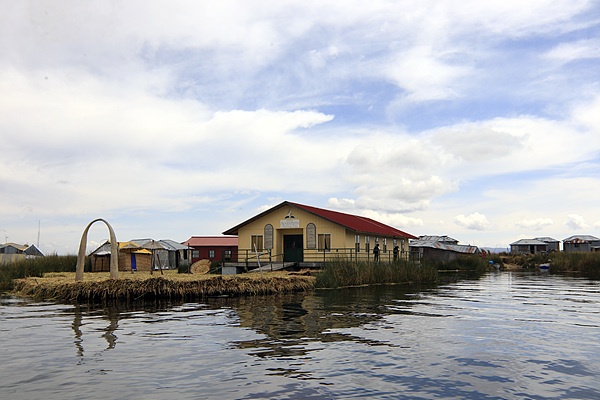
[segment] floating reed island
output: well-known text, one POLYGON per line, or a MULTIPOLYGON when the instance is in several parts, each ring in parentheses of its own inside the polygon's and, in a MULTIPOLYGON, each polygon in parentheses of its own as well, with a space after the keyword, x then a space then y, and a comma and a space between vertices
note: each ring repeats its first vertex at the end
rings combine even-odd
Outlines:
POLYGON ((111 279, 108 273, 85 273, 83 281, 75 281, 75 273, 47 273, 42 277, 29 277, 15 280, 13 292, 18 295, 33 297, 39 299, 72 302, 102 302, 118 300, 123 301, 150 300, 160 299, 167 300, 200 300, 209 297, 256 295, 305 291, 315 289, 315 277, 302 273, 274 272, 255 273, 234 275, 190 274, 179 274, 175 271, 164 271, 164 276, 159 273, 139 272, 132 274, 120 274, 119 279, 111 279))

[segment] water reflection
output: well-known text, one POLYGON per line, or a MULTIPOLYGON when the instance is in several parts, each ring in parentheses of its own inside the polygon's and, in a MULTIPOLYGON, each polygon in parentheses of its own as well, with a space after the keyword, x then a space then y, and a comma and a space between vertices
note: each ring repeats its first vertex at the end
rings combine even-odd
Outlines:
MULTIPOLYGON (((117 346, 118 338, 119 323, 122 319, 126 320, 131 319, 134 314, 141 312, 153 313, 162 310, 167 310, 174 306, 172 303, 156 301, 158 302, 145 302, 123 303, 116 302, 105 305, 82 305, 78 304, 74 305, 72 309, 68 308, 62 310, 62 314, 73 317, 71 325, 74 337, 74 343, 76 350, 76 355, 81 358, 85 356, 84 335, 84 326, 89 325, 93 332, 104 332, 100 335, 106 342, 106 346, 104 350, 112 350, 117 346)), ((89 340, 94 340, 96 335, 88 336, 89 340)))
POLYGON ((420 287, 388 286, 383 290, 378 290, 371 287, 353 288, 342 290, 324 290, 309 294, 303 293, 279 295, 264 297, 260 296, 231 299, 222 299, 210 301, 212 307, 230 307, 236 310, 241 327, 248 328, 264 335, 264 338, 238 341, 232 344, 238 348, 250 350, 249 354, 258 357, 271 358, 303 357, 321 349, 323 344, 342 341, 366 344, 370 346, 395 346, 386 340, 367 339, 344 332, 351 328, 364 327, 381 320, 386 312, 386 305, 396 299, 411 298, 420 287))

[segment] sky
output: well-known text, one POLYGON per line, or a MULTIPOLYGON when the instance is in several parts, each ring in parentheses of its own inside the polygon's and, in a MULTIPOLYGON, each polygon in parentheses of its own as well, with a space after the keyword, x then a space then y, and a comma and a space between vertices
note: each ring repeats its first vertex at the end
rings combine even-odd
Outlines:
MULTIPOLYGON (((600 235, 600 2, 583 0, 337 1, 158 1, 0 0, 0 243, 36 244, 46 254, 76 254, 84 228, 94 219, 103 218, 111 224, 119 241, 143 238, 186 240, 193 235, 216 235, 285 200, 370 217, 414 235, 449 235, 463 244, 502 248, 519 239, 546 236, 561 240, 576 234, 600 235)), ((88 252, 110 237, 104 224, 94 224, 88 233, 88 252)))

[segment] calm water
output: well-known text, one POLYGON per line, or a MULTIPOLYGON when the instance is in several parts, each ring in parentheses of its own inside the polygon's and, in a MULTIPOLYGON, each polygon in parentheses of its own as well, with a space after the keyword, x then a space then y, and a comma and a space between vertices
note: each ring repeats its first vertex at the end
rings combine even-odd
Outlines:
POLYGON ((101 308, 31 302, 8 297, 0 298, 0 399, 335 399, 358 398, 423 399, 600 399, 600 282, 551 275, 502 272, 489 274, 477 280, 464 280, 431 288, 392 286, 360 288, 292 295, 213 300, 203 303, 138 305, 101 308))

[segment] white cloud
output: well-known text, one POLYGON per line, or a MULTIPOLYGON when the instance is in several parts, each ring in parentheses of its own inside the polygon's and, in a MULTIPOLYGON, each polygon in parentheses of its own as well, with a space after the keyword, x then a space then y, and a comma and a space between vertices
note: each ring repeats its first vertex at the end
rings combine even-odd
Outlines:
POLYGON ((224 1, 214 4, 174 1, 166 8, 162 2, 0 2, 0 92, 11 94, 0 98, 0 136, 4 146, 0 164, 0 217, 8 234, 18 240, 22 226, 36 226, 39 218, 55 221, 44 232, 66 237, 91 215, 116 218, 133 235, 135 226, 150 230, 173 225, 178 229, 217 231, 257 210, 260 204, 276 204, 282 200, 321 199, 333 208, 373 215, 395 226, 447 228, 442 224, 471 204, 483 214, 458 215, 456 225, 469 229, 489 229, 488 217, 512 239, 515 220, 525 229, 559 229, 543 223, 545 218, 557 221, 574 210, 592 220, 600 220, 595 208, 600 131, 600 82, 597 78, 598 42, 594 39, 567 41, 585 31, 594 32, 596 4, 585 1, 536 0, 524 3, 468 0, 459 7, 450 2, 321 1, 259 2, 224 1), (168 213, 170 222, 148 222, 168 213))
POLYGON ((547 58, 556 59, 562 62, 570 62, 588 58, 600 58, 600 41, 596 39, 590 39, 586 40, 582 40, 568 43, 562 43, 546 53, 547 58))
POLYGON ((581 215, 575 214, 570 214, 567 218, 565 225, 571 229, 576 230, 586 229, 589 226, 581 215))
POLYGON ((454 222, 459 225, 468 229, 482 231, 487 229, 491 226, 485 215, 476 212, 468 215, 459 214, 454 218, 454 222))
POLYGON ((547 228, 553 225, 554 221, 550 218, 538 218, 534 219, 525 219, 517 222, 514 224, 522 228, 529 229, 537 231, 547 228))

